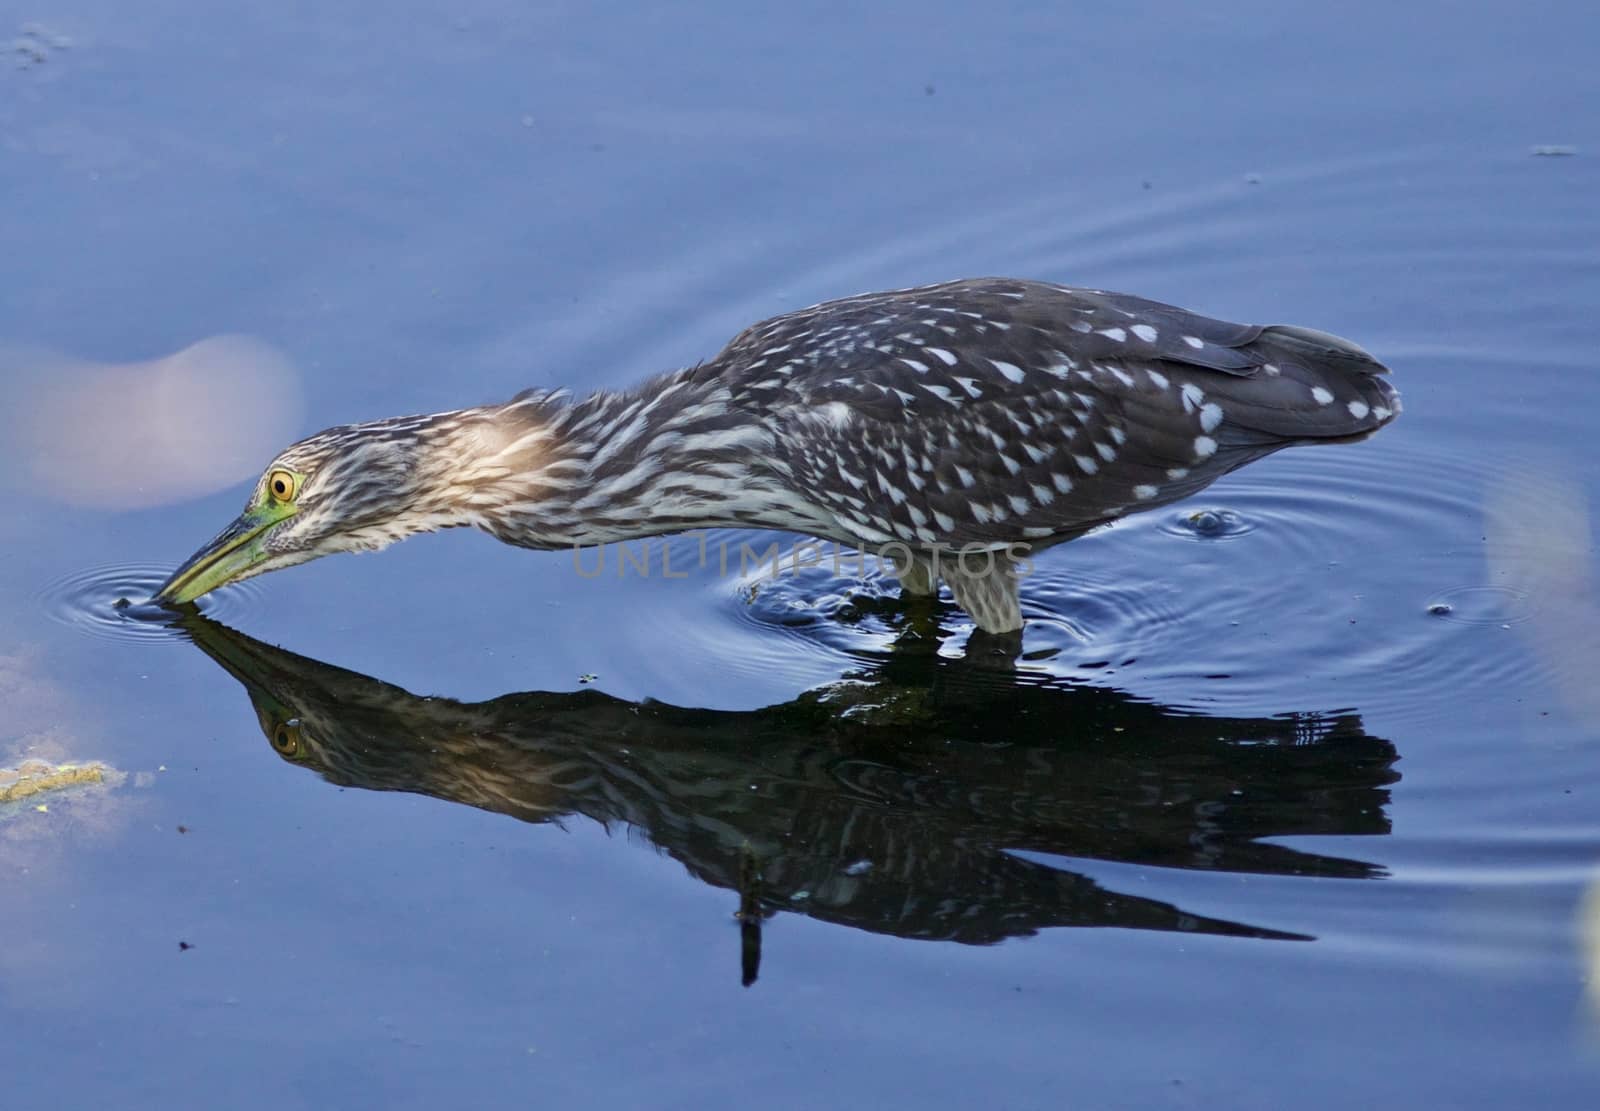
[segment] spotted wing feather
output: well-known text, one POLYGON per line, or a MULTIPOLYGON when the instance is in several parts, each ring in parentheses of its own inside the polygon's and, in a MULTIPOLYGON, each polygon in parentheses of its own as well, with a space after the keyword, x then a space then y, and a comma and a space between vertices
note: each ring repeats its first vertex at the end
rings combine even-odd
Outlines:
POLYGON ((797 491, 833 513, 843 537, 872 542, 969 544, 1051 543, 1070 538, 1126 512, 1154 507, 1188 496, 1235 467, 1292 442, 1369 434, 1397 410, 1393 392, 1377 378, 1385 369, 1352 344, 1304 329, 1233 324, 1133 296, 1005 279, 979 279, 834 301, 762 322, 742 333, 703 369, 729 383, 735 405, 771 423, 780 466, 797 491))

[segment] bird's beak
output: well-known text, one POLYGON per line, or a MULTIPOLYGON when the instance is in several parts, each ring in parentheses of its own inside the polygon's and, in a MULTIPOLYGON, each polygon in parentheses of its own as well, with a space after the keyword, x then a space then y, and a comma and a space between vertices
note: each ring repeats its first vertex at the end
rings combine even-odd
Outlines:
POLYGON ((152 600, 159 604, 186 603, 239 578, 268 556, 263 543, 265 532, 286 515, 268 505, 260 505, 246 511, 180 566, 158 590, 152 600))

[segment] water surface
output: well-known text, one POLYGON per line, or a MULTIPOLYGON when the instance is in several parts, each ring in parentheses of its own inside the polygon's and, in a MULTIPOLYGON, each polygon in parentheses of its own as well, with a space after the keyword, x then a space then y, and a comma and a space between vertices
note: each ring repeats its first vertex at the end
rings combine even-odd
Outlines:
MULTIPOLYGON (((0 451, 0 759, 100 760, 129 774, 115 787, 0 811, 0 1008, 8 1105, 301 1107, 486 1105, 717 1106, 1113 1106, 1592 1106, 1600 1086, 1600 895, 1597 507, 1600 81, 1590 56, 1600 22, 1585 6, 1352 5, 1320 12, 1256 3, 982 11, 958 5, 649 8, 476 2, 242 10, 74 1, 0 15, 0 159, 0 373, 28 434, 0 451), (970 652, 959 612, 918 618, 878 573, 577 575, 569 554, 515 552, 473 535, 424 536, 376 556, 331 558, 220 593, 200 614, 159 621, 120 609, 234 515, 247 492, 224 448, 344 421, 495 401, 530 386, 611 387, 707 356, 752 320, 832 296, 990 272, 1128 290, 1232 318, 1295 322, 1350 335, 1393 366, 1406 415, 1367 444, 1281 452, 1173 509, 1136 517, 1045 555, 1024 590, 1028 637, 1015 661, 970 652), (62 470, 149 414, 137 377, 218 336, 249 336, 281 375, 262 401, 176 406, 183 439, 127 449, 126 468, 62 470), (38 404, 42 381, 115 415, 38 404)), ((670 541, 676 568, 698 562, 696 539, 670 541)))

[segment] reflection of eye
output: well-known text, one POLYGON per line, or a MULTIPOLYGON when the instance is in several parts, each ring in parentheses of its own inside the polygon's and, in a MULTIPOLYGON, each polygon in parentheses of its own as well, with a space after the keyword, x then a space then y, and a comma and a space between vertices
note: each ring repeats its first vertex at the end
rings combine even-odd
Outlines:
POLYGON ((292 757, 299 755, 301 746, 300 723, 296 718, 278 723, 269 734, 272 747, 283 756, 292 757))
POLYGON ((292 473, 282 469, 277 469, 270 473, 267 484, 269 492, 274 499, 282 504, 292 501, 296 492, 296 482, 295 477, 292 473))

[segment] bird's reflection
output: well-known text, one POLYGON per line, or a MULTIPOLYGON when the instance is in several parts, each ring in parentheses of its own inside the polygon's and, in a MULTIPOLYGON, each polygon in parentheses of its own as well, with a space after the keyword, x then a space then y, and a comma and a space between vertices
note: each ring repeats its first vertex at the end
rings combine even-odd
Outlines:
POLYGON ((1217 718, 1182 713, 1105 689, 1024 684, 1016 675, 966 674, 950 659, 898 657, 783 704, 741 713, 621 700, 598 691, 514 693, 476 704, 421 697, 376 679, 274 648, 196 614, 180 622, 191 639, 244 685, 275 752, 339 785, 423 794, 538 823, 575 815, 635 829, 704 882, 739 893, 746 983, 755 979, 762 919, 782 910, 882 934, 984 945, 1058 926, 1111 926, 1275 939, 1305 939, 1305 935, 1191 913, 1169 903, 1114 891, 1063 866, 1062 857, 1244 873, 1360 878, 1381 875, 1376 865, 1263 841, 1270 836, 1382 834, 1396 751, 1389 742, 1365 734, 1356 715, 1217 718))

